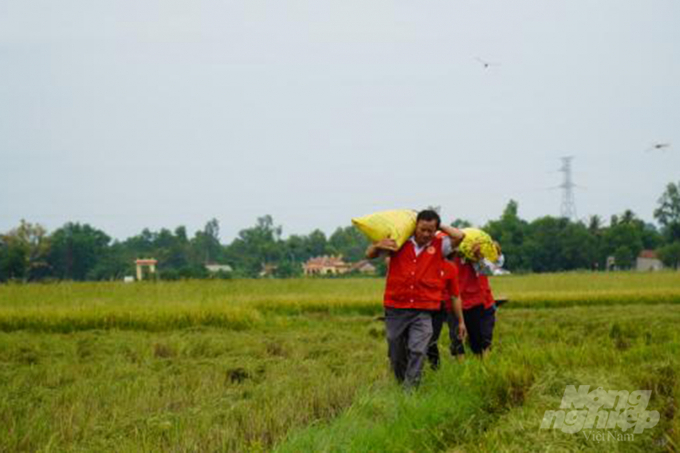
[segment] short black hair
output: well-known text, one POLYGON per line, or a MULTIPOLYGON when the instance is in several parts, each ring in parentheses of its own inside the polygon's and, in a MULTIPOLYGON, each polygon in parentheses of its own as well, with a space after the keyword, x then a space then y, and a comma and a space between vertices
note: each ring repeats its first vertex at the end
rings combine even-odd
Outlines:
POLYGON ((430 221, 435 220, 437 229, 439 229, 441 221, 439 214, 435 211, 431 209, 426 209, 419 212, 416 219, 416 223, 422 220, 426 221, 430 221))

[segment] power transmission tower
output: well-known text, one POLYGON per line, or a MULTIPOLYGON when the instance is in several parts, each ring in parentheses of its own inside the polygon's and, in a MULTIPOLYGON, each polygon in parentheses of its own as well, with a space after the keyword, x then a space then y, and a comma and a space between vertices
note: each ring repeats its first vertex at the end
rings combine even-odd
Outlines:
POLYGON ((572 182, 571 163, 573 156, 561 157, 562 162, 562 166, 559 171, 565 174, 563 182, 559 187, 563 189, 563 194, 561 208, 561 216, 575 221, 577 220, 576 206, 573 189, 577 185, 572 182))

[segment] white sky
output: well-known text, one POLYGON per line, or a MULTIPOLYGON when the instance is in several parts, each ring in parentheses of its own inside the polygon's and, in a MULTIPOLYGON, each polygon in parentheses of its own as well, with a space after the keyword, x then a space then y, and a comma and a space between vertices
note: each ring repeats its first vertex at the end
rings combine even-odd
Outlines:
POLYGON ((629 208, 649 222, 665 185, 680 178, 680 0, 415 1, 355 0, 300 1, 285 0, 181 1, 0 0, 0 233, 13 228, 24 218, 53 230, 67 221, 86 222, 121 240, 148 228, 186 226, 191 234, 214 216, 220 221, 223 242, 227 242, 262 215, 270 213, 287 234, 306 234, 318 227, 329 233, 354 218, 377 210, 441 205, 444 219, 464 218, 479 224, 499 216, 510 198, 518 200, 523 218, 560 214, 561 192, 545 189, 561 183, 559 156, 574 155, 574 180, 585 188, 575 192, 579 216, 610 215, 629 208), (659 142, 673 144, 669 150, 644 151, 659 142), (486 69, 475 58, 497 63, 486 69))

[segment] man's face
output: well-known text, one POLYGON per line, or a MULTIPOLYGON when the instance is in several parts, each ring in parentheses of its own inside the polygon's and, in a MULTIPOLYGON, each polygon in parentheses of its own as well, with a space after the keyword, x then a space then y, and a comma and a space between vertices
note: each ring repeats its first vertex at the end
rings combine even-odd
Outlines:
POLYGON ((414 236, 417 244, 422 247, 428 243, 434 238, 437 231, 437 220, 431 220, 429 221, 425 220, 421 220, 417 222, 414 236))

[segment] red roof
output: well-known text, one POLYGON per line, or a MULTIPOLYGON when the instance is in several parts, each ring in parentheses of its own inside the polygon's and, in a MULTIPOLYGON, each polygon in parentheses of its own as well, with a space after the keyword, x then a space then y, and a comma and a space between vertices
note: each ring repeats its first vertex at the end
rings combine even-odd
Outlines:
POLYGON ((654 259, 658 259, 658 257, 655 251, 653 250, 642 250, 639 255, 640 258, 654 259))
POLYGON ((342 257, 330 256, 321 256, 319 257, 310 258, 304 265, 307 268, 336 267, 344 267, 349 265, 343 261, 342 257))

